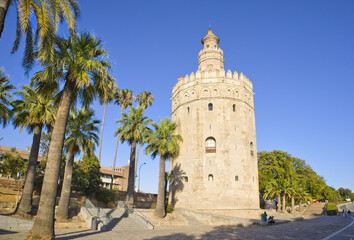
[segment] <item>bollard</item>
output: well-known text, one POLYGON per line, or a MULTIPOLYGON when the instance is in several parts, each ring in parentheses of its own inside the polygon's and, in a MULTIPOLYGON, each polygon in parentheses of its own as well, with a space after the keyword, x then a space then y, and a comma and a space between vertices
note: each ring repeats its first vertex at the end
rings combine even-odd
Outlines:
POLYGON ((91 228, 93 230, 97 230, 98 222, 97 224, 98 220, 97 222, 97 217, 92 217, 91 228))

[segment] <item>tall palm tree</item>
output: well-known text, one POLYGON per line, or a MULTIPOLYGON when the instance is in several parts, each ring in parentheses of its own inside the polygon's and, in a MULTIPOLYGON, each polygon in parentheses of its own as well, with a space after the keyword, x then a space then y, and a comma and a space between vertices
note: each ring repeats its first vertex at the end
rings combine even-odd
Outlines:
POLYGON ((152 121, 143 115, 143 110, 139 107, 135 109, 135 108, 130 107, 130 111, 129 115, 123 112, 122 119, 116 122, 122 123, 123 126, 121 126, 115 131, 115 135, 119 135, 122 143, 126 141, 131 145, 130 160, 129 165, 128 186, 126 202, 129 208, 134 207, 134 197, 135 175, 135 163, 136 147, 137 143, 142 141, 145 133, 150 130, 147 126, 152 121))
POLYGON ((15 89, 15 87, 9 83, 9 79, 5 74, 2 68, 0 68, 0 124, 2 124, 4 128, 5 127, 12 116, 12 109, 11 111, 12 105, 12 101, 11 103, 12 95, 8 92, 11 90, 15 89))
POLYGON ((278 202, 277 207, 277 211, 280 212, 281 208, 281 199, 280 194, 281 196, 282 190, 280 185, 277 180, 272 180, 274 181, 269 182, 266 188, 265 192, 263 196, 264 199, 272 198, 276 196, 277 196, 278 202))
POLYGON ((283 213, 286 213, 286 197, 288 197, 295 193, 294 189, 292 187, 291 181, 284 179, 280 181, 280 186, 282 197, 282 209, 283 213))
POLYGON ((61 23, 64 19, 70 31, 75 31, 76 25, 75 19, 79 16, 79 7, 76 0, 48 0, 44 1, 32 0, 0 0, 0 39, 4 28, 5 18, 11 3, 16 7, 17 17, 17 23, 16 38, 13 46, 12 53, 17 50, 20 42, 21 35, 24 34, 26 37, 26 43, 23 64, 27 71, 30 69, 34 61, 35 54, 34 53, 35 45, 38 41, 38 50, 41 52, 52 53, 55 35, 56 34, 61 23), (37 26, 34 32, 33 26, 37 26))
POLYGON ((109 102, 113 101, 114 95, 114 93, 117 88, 117 87, 114 83, 110 86, 110 90, 112 91, 106 91, 102 97, 100 103, 102 106, 104 103, 104 110, 102 123, 101 130, 99 148, 99 156, 98 158, 100 164, 101 162, 101 152, 102 148, 103 134, 105 119, 106 114, 107 106, 109 102))
POLYGON ((38 154, 40 146, 40 142, 43 126, 51 127, 55 121, 55 114, 54 97, 55 91, 51 91, 50 94, 43 94, 36 89, 34 89, 29 86, 23 86, 23 91, 16 93, 22 97, 21 101, 17 99, 14 103, 14 113, 15 111, 14 123, 15 127, 27 128, 28 132, 30 133, 34 132, 27 169, 23 194, 18 208, 17 213, 21 215, 31 215, 32 199, 38 154))
POLYGON ((165 160, 172 159, 178 156, 180 148, 179 143, 183 141, 182 136, 174 134, 177 127, 177 123, 171 122, 169 118, 160 120, 159 125, 155 123, 152 124, 155 129, 146 139, 147 145, 146 149, 145 154, 151 154, 153 159, 158 155, 160 156, 159 167, 159 180, 158 189, 157 204, 155 212, 155 215, 162 218, 166 215, 165 208, 165 160))
MULTIPOLYGON (((136 96, 136 100, 141 108, 143 109, 143 114, 147 107, 151 106, 153 101, 154 101, 154 98, 151 92, 144 91, 140 94, 137 94, 136 96)), ((136 162, 135 173, 136 178, 137 176, 137 171, 139 156, 140 146, 144 143, 142 142, 138 144, 137 153, 136 162)))
POLYGON ((48 153, 48 157, 39 206, 38 213, 32 228, 27 237, 30 239, 47 238, 54 238, 54 220, 55 200, 57 191, 59 170, 61 159, 67 121, 72 103, 79 97, 87 106, 97 94, 98 91, 103 91, 108 89, 112 79, 108 77, 109 62, 105 60, 107 53, 101 46, 101 41, 88 33, 83 33, 80 35, 76 34, 72 34, 69 39, 58 38, 56 42, 55 55, 55 61, 44 62, 45 70, 35 74, 35 80, 40 87, 43 82, 49 81, 54 86, 58 86, 58 80, 64 80, 64 87, 61 92, 61 96, 55 123, 52 132, 52 136, 48 153))
MULTIPOLYGON (((132 101, 134 98, 134 96, 131 90, 127 89, 125 89, 119 90, 118 87, 114 95, 115 102, 114 103, 121 106, 121 113, 119 123, 119 129, 121 126, 121 122, 124 111, 126 108, 131 106, 132 105, 132 101)), ((119 142, 120 140, 120 134, 117 134, 117 140, 115 152, 113 165, 112 172, 112 177, 111 181, 110 190, 112 190, 113 186, 114 176, 116 160, 119 142)))
POLYGON ((305 200, 305 201, 309 199, 309 197, 308 193, 302 186, 298 185, 299 186, 295 186, 294 190, 295 192, 296 193, 291 196, 294 198, 294 203, 296 199, 297 200, 299 201, 299 211, 301 211, 301 201, 304 200, 305 200))
POLYGON ((67 136, 64 142, 64 145, 67 152, 67 158, 66 162, 62 188, 58 208, 56 212, 56 217, 60 219, 68 219, 69 204, 71 189, 71 184, 73 168, 74 158, 75 155, 81 152, 83 152, 89 155, 95 150, 95 147, 98 143, 98 134, 97 136, 98 128, 99 127, 95 126, 101 122, 99 120, 93 119, 94 115, 94 111, 90 109, 83 107, 79 112, 75 109, 72 110, 68 120, 68 124, 66 128, 66 134, 67 136))

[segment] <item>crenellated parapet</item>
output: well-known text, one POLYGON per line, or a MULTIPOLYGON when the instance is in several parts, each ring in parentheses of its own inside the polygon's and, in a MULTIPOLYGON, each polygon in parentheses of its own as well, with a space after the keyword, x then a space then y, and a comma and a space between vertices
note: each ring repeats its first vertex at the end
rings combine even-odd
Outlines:
POLYGON ((220 70, 213 69, 209 71, 197 71, 195 74, 193 71, 190 75, 186 75, 177 82, 172 91, 172 107, 173 111, 180 105, 196 100, 204 98, 209 98, 213 97, 233 99, 237 101, 243 101, 251 107, 253 108, 253 86, 250 80, 242 73, 238 74, 235 70, 233 73, 229 70, 225 73, 224 69, 220 70))

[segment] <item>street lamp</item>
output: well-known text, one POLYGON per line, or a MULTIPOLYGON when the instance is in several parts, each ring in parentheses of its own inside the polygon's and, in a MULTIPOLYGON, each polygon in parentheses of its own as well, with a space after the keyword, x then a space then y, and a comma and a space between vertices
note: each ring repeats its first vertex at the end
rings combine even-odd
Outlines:
POLYGON ((140 180, 141 176, 140 171, 141 171, 141 167, 146 164, 146 162, 142 164, 141 165, 139 168, 139 175, 138 188, 138 192, 140 192, 140 180))

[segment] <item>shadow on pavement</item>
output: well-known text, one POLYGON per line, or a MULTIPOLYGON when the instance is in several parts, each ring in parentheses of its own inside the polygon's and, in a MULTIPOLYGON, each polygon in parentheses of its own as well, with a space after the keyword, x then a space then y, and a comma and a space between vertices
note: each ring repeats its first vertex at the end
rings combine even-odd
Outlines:
MULTIPOLYGON (((300 239, 305 240, 320 239, 323 237, 327 236, 334 231, 338 227, 332 227, 332 222, 324 221, 327 217, 323 217, 320 219, 309 219, 311 220, 294 219, 294 221, 283 220, 277 221, 275 225, 261 226, 258 224, 254 224, 246 227, 234 226, 219 226, 215 227, 210 231, 198 234, 194 232, 186 233, 175 233, 168 235, 146 238, 144 239, 155 240, 164 240, 171 239, 188 240, 201 239, 206 240, 225 239, 249 239, 264 240, 262 239, 272 240, 287 239, 296 240, 300 239), (315 230, 311 228, 315 226, 315 230)), ((340 221, 341 223, 341 219, 336 219, 340 221)), ((333 217, 332 219, 336 221, 333 217)))
MULTIPOLYGON (((61 240, 67 239, 71 239, 82 238, 93 235, 103 233, 99 231, 83 230, 84 231, 70 232, 69 232, 61 234, 57 234, 55 235, 55 239, 63 239, 61 240), (64 235, 71 235, 69 236, 62 236, 64 235)), ((99 239, 98 237, 97 239, 99 239)))
POLYGON ((192 240, 196 239, 195 236, 191 235, 191 236, 180 233, 175 233, 177 234, 174 234, 166 236, 162 236, 150 238, 149 240, 192 240))
POLYGON ((0 235, 7 234, 13 234, 18 232, 6 230, 2 229, 0 229, 0 235))

